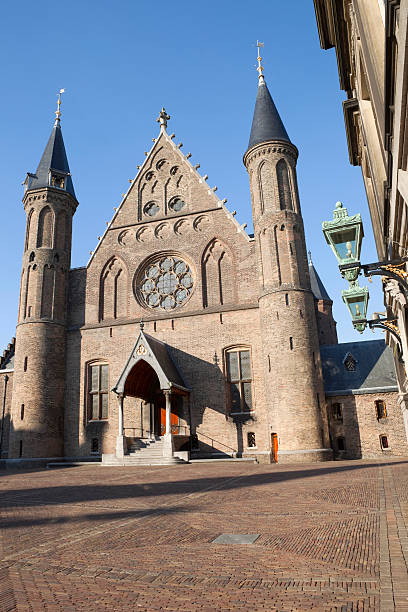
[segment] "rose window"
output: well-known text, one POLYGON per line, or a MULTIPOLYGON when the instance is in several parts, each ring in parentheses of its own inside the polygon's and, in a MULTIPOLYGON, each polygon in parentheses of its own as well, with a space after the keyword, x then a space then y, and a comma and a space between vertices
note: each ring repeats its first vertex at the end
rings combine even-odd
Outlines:
POLYGON ((146 268, 139 286, 144 302, 151 308, 157 308, 167 310, 171 310, 181 305, 186 302, 190 295, 193 287, 193 278, 192 273, 187 263, 177 257, 166 256, 146 268))

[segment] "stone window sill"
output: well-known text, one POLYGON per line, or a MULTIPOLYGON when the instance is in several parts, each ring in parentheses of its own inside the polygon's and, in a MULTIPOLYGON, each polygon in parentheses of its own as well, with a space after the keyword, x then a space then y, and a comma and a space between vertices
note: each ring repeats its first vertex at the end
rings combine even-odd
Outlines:
POLYGON ((88 424, 93 423, 98 423, 102 422, 104 423, 109 421, 109 419, 107 418, 105 419, 92 419, 88 420, 88 424))

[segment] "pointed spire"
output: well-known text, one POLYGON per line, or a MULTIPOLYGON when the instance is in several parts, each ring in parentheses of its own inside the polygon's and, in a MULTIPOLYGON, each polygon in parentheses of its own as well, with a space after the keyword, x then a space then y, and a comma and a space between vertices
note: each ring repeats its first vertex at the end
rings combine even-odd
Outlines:
POLYGON ((316 300, 328 301, 332 302, 332 301, 327 292, 313 264, 311 256, 311 252, 309 249, 308 253, 309 265, 309 271, 311 287, 312 292, 316 300))
POLYGON ((283 123, 280 117, 267 86, 263 74, 263 67, 261 64, 260 48, 264 44, 257 42, 258 52, 257 58, 258 64, 257 68, 259 81, 257 95, 248 148, 264 142, 277 140, 290 142, 290 140, 283 123))
POLYGON ((58 188, 67 192, 76 198, 65 149, 60 122, 61 110, 60 112, 61 99, 61 95, 65 90, 61 89, 58 95, 57 110, 55 113, 56 117, 52 131, 35 174, 28 173, 26 180, 26 191, 29 191, 45 187, 51 187, 58 188))

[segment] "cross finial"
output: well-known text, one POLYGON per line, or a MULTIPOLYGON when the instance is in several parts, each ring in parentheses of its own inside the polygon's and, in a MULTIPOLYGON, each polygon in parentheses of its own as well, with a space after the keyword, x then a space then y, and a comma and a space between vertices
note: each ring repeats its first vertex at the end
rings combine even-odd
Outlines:
POLYGON ((262 58, 260 55, 260 48, 263 47, 264 47, 264 43, 257 40, 258 55, 257 58, 258 63, 257 70, 259 76, 258 77, 261 81, 264 79, 263 74, 264 67, 261 65, 262 58))
POLYGON ((55 124, 53 125, 57 126, 60 122, 61 110, 60 112, 61 100, 61 96, 65 91, 65 89, 60 89, 58 94, 57 105, 57 111, 55 111, 56 118, 55 120, 55 124))
POLYGON ((140 324, 140 331, 144 332, 143 331, 144 327, 144 323, 142 318, 141 317, 140 324))
POLYGON ((163 106, 156 121, 160 123, 160 125, 161 129, 165 131, 165 130, 167 126, 167 121, 170 120, 170 117, 166 112, 164 107, 163 106))

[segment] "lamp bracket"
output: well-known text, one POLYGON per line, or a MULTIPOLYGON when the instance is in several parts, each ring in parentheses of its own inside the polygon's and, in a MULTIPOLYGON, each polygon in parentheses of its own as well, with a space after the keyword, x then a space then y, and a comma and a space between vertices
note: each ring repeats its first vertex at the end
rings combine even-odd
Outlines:
POLYGON ((364 276, 369 277, 377 275, 396 280, 402 288, 406 300, 408 301, 408 274, 405 269, 405 265, 408 260, 407 257, 389 261, 377 262, 360 265, 364 273, 364 276))
POLYGON ((400 334, 400 331, 397 325, 397 317, 389 317, 385 318, 378 318, 366 321, 370 329, 379 328, 389 332, 395 339, 397 343, 398 351, 398 358, 401 359, 402 355, 402 346, 400 334))

